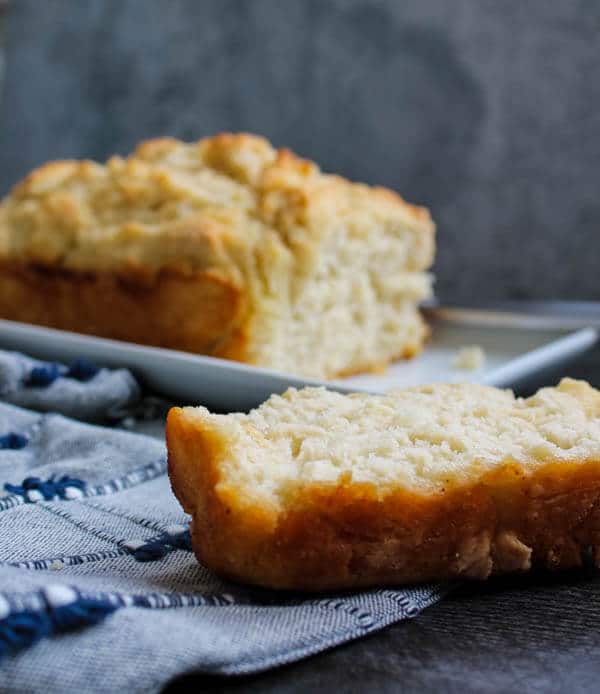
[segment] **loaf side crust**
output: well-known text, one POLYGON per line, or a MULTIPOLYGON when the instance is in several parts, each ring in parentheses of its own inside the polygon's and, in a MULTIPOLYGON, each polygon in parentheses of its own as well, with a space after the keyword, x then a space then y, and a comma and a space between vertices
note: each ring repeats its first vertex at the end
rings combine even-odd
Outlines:
POLYGON ((173 272, 162 272, 150 278, 134 272, 127 275, 110 272, 74 272, 47 267, 2 263, 0 267, 0 314, 2 318, 125 341, 220 356, 225 351, 234 349, 242 360, 246 356, 248 311, 241 288, 217 270, 201 271, 190 275, 173 272))
POLYGON ((192 540, 197 558, 224 578, 265 587, 306 591, 359 588, 464 578, 485 579, 491 575, 542 567, 560 569, 581 566, 583 553, 592 546, 596 560, 600 557, 600 459, 563 463, 549 461, 531 473, 508 457, 502 465, 473 484, 457 486, 427 495, 397 489, 379 490, 366 483, 311 484, 303 487, 288 511, 249 501, 238 488, 220 484, 219 462, 227 453, 227 444, 220 434, 186 419, 185 412, 175 407, 168 416, 167 434, 170 479, 174 492, 186 511, 192 515, 192 540))

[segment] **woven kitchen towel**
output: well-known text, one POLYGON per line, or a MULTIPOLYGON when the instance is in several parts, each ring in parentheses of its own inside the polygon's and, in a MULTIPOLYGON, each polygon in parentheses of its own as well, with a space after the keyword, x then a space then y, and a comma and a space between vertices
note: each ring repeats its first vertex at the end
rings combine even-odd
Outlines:
POLYGON ((17 353, 0 351, 0 399, 6 402, 31 409, 58 412, 65 415, 90 422, 102 422, 117 418, 120 412, 140 400, 140 388, 130 372, 124 369, 113 370, 99 369, 85 359, 81 359, 67 366, 62 364, 42 362, 17 353))
POLYGON ((225 675, 253 673, 297 660, 415 615, 441 597, 445 589, 435 586, 308 597, 249 589, 223 582, 194 560, 187 528, 189 520, 173 497, 166 474, 165 448, 161 438, 87 424, 54 413, 58 410, 99 421, 116 408, 122 415, 139 404, 140 391, 127 371, 97 371, 84 361, 75 365, 44 364, 13 353, 0 353, 0 391, 14 402, 34 406, 38 413, 0 402, 0 690, 4 692, 66 692, 159 691, 171 678, 192 670, 225 675))

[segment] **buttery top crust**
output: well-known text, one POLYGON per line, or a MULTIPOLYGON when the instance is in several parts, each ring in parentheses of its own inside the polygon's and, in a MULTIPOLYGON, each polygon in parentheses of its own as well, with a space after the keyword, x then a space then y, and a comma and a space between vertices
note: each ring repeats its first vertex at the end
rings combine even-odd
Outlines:
POLYGON ((190 144, 167 138, 144 141, 129 157, 112 156, 104 165, 90 161, 55 161, 39 167, 18 184, 0 204, 0 261, 30 264, 83 272, 109 271, 131 275, 137 273, 153 276, 163 269, 188 276, 213 267, 234 280, 248 265, 248 255, 290 254, 296 261, 306 259, 316 249, 323 234, 332 233, 343 222, 357 236, 367 235, 375 228, 399 226, 413 230, 417 241, 408 248, 404 271, 420 271, 428 267, 432 261, 434 227, 427 209, 410 205, 391 190, 351 182, 340 177, 322 173, 316 164, 299 158, 287 149, 275 150, 266 139, 250 134, 222 134, 190 144))

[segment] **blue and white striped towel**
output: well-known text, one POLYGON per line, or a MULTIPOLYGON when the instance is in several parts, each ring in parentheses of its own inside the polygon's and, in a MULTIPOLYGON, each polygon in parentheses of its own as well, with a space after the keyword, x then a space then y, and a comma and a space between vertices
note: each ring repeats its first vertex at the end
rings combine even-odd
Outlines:
POLYGON ((99 371, 85 361, 68 366, 42 363, 14 353, 0 352, 0 539, 0 691, 68 692, 157 691, 175 676, 192 671, 226 675, 253 673, 297 660, 413 616, 440 598, 444 590, 438 586, 309 597, 248 589, 219 580, 196 561, 189 545, 188 521, 171 492, 166 474, 165 448, 162 439, 162 416, 142 425, 155 436, 129 432, 114 426, 117 420, 132 426, 135 414, 161 410, 159 401, 140 400, 140 389, 129 371, 99 371), (112 422, 112 427, 94 426, 67 418, 63 414, 95 422, 112 422), (37 412, 15 406, 35 407, 37 412))

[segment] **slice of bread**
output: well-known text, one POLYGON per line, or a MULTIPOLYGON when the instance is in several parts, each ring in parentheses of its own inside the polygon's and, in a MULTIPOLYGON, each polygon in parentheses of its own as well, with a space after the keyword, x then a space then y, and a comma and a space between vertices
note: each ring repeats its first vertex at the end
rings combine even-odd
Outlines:
POLYGON ((288 391, 282 396, 274 396, 249 414, 213 415, 204 408, 172 408, 167 426, 169 472, 174 492, 193 520, 192 537, 197 557, 221 576, 266 587, 309 590, 397 584, 462 577, 482 580, 495 573, 529 570, 534 565, 556 568, 579 566, 583 551, 591 546, 600 554, 600 393, 585 382, 565 379, 555 388, 544 388, 528 399, 515 398, 512 392, 473 384, 441 384, 408 389, 384 395, 345 395, 318 388, 288 391))

